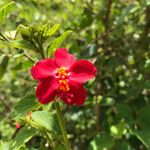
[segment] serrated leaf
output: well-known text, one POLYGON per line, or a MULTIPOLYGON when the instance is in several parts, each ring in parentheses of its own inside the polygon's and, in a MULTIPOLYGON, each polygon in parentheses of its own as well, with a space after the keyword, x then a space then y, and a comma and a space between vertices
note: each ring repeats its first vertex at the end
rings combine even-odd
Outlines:
POLYGON ((2 78, 6 70, 8 64, 9 58, 6 54, 4 54, 0 56, 0 80, 2 78))
POLYGON ((89 146, 88 150, 99 150, 110 149, 113 145, 114 144, 112 138, 109 134, 105 133, 101 133, 97 135, 94 140, 91 141, 89 146))
POLYGON ((1 7, 0 14, 0 24, 2 24, 5 19, 10 11, 14 5, 16 3, 12 2, 6 5, 2 8, 1 7))
POLYGON ((27 27, 23 25, 19 25, 17 29, 18 32, 22 34, 21 35, 29 36, 30 34, 29 27, 27 27))
POLYGON ((12 114, 13 117, 17 118, 27 115, 27 113, 31 111, 39 105, 34 94, 28 94, 26 95, 15 105, 14 110, 12 114))
POLYGON ((60 25, 61 24, 57 24, 55 25, 51 28, 45 31, 43 35, 45 37, 50 37, 51 36, 59 29, 60 25))
POLYGON ((11 46, 15 48, 23 49, 28 50, 32 50, 37 51, 37 49, 29 42, 25 40, 17 40, 13 41, 10 41, 9 45, 10 43, 10 47, 11 46))
POLYGON ((49 112, 45 111, 37 111, 32 113, 32 118, 35 123, 41 127, 42 127, 53 133, 55 133, 59 132, 59 129, 57 121, 53 114, 49 112))
POLYGON ((56 49, 60 47, 63 42, 72 31, 70 30, 67 31, 61 35, 61 36, 57 38, 52 42, 50 46, 49 45, 47 49, 48 55, 49 56, 53 56, 54 53, 56 49))
POLYGON ((15 149, 16 147, 18 149, 27 142, 35 135, 37 134, 37 133, 36 129, 35 129, 31 127, 26 126, 26 127, 21 128, 17 134, 14 140, 13 139, 14 143, 13 145, 15 149))

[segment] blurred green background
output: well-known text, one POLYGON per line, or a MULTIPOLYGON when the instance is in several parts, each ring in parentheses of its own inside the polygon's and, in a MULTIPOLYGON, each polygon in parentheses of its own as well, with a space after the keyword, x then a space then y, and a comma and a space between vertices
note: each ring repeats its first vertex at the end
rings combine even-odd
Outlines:
MULTIPOLYGON (((12 116, 12 112, 16 103, 27 93, 34 90, 36 83, 31 77, 30 72, 30 68, 34 64, 21 54, 22 50, 21 48, 16 49, 7 44, 7 40, 3 40, 3 35, 12 41, 21 38, 20 33, 16 33, 17 27, 21 24, 25 26, 39 26, 49 23, 50 27, 59 23, 60 27, 58 31, 53 37, 49 38, 49 42, 63 33, 68 30, 74 31, 65 40, 61 46, 66 47, 79 59, 90 59, 96 66, 98 71, 95 79, 88 82, 85 86, 88 92, 88 96, 86 101, 82 107, 78 107, 74 106, 69 108, 62 104, 65 120, 70 142, 73 150, 150 150, 150 0, 14 0, 15 4, 5 20, 0 26, 0 55, 6 54, 9 58, 8 64, 1 64, 0 75, 0 150, 11 150, 10 146, 14 139, 17 133, 15 126, 15 121, 12 116)), ((43 150, 50 149, 47 144, 47 140, 39 134, 32 138, 19 149, 24 150, 43 150)), ((34 58, 42 59, 32 50, 26 50, 27 53, 34 58)), ((0 0, 0 6, 1 8, 12 0, 0 0)), ((64 150, 63 146, 59 143, 56 150, 64 150)))

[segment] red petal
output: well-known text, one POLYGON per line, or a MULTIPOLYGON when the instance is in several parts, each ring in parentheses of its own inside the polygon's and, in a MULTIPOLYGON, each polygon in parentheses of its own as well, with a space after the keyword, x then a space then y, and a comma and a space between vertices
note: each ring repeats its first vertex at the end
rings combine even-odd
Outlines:
POLYGON ((54 59, 55 62, 58 67, 63 67, 70 68, 71 66, 75 61, 75 57, 71 54, 68 53, 66 48, 61 48, 57 50, 56 50, 55 54, 54 59))
POLYGON ((58 88, 58 84, 57 80, 50 78, 41 80, 40 81, 38 85, 36 91, 36 95, 40 102, 40 103, 45 104, 51 102, 53 99, 54 101, 54 98, 56 94, 56 89, 58 88))
POLYGON ((70 89, 69 92, 63 93, 61 93, 61 95, 58 96, 67 104, 70 105, 76 104, 77 106, 81 106, 84 102, 86 98, 86 91, 82 85, 77 83, 71 82, 73 83, 68 84, 70 85, 70 89))
POLYGON ((39 79, 46 78, 50 76, 54 76, 57 68, 56 68, 55 64, 53 60, 48 58, 48 59, 41 60, 35 64, 36 65, 31 68, 31 73, 33 77, 33 78, 38 80, 39 79))
POLYGON ((94 78, 96 72, 96 68, 90 61, 84 60, 79 60, 77 61, 71 66, 70 70, 71 74, 70 76, 70 80, 80 83, 83 83, 89 80, 90 79, 94 78))

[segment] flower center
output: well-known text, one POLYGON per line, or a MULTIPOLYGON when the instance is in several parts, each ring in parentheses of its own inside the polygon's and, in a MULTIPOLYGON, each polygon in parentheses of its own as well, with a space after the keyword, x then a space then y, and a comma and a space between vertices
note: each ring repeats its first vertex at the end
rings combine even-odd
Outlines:
POLYGON ((56 74, 56 78, 58 78, 59 87, 58 88, 60 91, 67 92, 70 90, 69 85, 67 81, 68 73, 66 68, 62 67, 60 67, 59 69, 58 67, 56 74))

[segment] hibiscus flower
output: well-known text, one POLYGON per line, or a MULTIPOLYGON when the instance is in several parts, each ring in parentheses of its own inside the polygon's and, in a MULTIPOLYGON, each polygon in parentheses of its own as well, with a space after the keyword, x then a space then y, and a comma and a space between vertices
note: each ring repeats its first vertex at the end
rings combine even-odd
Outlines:
POLYGON ((86 91, 83 86, 83 83, 95 77, 96 69, 95 67, 90 61, 86 60, 76 60, 74 56, 68 52, 66 48, 61 48, 57 50, 56 51, 54 55, 54 59, 48 58, 38 61, 32 68, 31 71, 33 78, 39 81, 38 85, 36 89, 36 95, 42 105, 50 102, 54 100, 55 96, 59 97, 59 99, 63 100, 66 104, 71 105, 76 104, 77 106, 81 106, 84 102, 86 98, 86 91))

